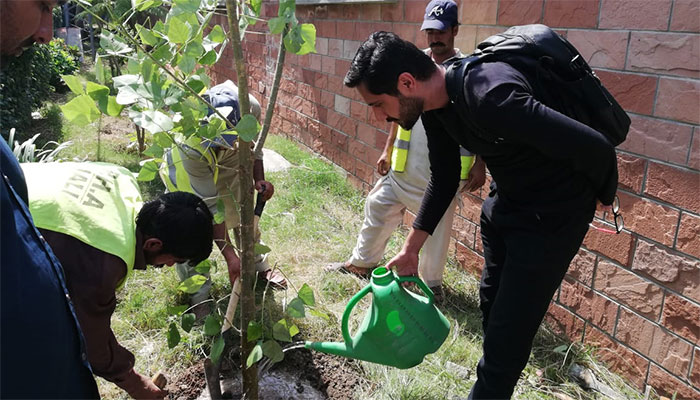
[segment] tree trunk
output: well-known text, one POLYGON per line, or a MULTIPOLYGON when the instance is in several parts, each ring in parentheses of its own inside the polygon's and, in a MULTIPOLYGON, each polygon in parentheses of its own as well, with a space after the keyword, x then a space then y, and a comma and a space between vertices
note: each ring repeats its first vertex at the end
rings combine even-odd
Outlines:
MULTIPOLYGON (((254 285, 255 281, 254 248, 255 234, 254 230, 253 181, 253 169, 252 154, 250 144, 239 139, 238 141, 240 186, 240 208, 241 232, 239 245, 241 260, 241 296, 240 300, 241 316, 241 355, 244 399, 258 400, 258 384, 257 367, 246 368, 246 360, 256 344, 247 340, 247 330, 249 322, 255 319, 255 308, 254 285)), ((231 43, 238 81, 238 93, 241 115, 250 114, 250 104, 248 94, 248 87, 247 72, 245 68, 238 24, 240 16, 237 5, 235 0, 226 0, 226 4, 229 27, 229 38, 231 43)))

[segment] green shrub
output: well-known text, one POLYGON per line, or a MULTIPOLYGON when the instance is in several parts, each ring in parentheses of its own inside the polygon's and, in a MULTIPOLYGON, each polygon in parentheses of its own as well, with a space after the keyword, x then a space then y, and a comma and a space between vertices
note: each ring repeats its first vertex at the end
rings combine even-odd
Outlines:
POLYGON ((47 47, 52 58, 52 62, 50 72, 51 76, 50 83, 53 87, 59 91, 66 87, 60 76, 63 75, 70 75, 79 69, 79 56, 78 49, 73 46, 68 46, 63 39, 57 38, 51 41, 47 47))
POLYGON ((0 66, 0 133, 6 139, 11 128, 17 128, 17 133, 18 140, 27 140, 30 134, 25 132, 32 121, 32 112, 40 108, 43 103, 53 91, 55 87, 62 88, 61 74, 72 74, 80 67, 75 52, 60 39, 54 39, 49 45, 43 46, 34 45, 23 53, 20 57, 8 60, 0 66))
MULTIPOLYGON (((13 127, 19 130, 28 126, 32 119, 31 115, 32 111, 40 107, 42 103, 53 90, 50 82, 51 76, 49 72, 52 68, 52 59, 48 48, 34 45, 20 56, 5 63, 0 68, 0 131, 5 139, 13 127)), ((19 140, 27 139, 17 136, 19 140)))

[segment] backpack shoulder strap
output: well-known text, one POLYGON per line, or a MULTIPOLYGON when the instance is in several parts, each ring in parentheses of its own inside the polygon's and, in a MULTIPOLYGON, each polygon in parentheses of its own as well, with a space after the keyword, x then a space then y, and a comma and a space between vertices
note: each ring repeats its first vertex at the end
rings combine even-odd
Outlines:
POLYGON ((447 68, 445 79, 448 96, 451 101, 455 103, 462 103, 463 97, 463 92, 464 79, 470 65, 480 57, 474 56, 467 56, 469 57, 460 58, 451 63, 447 68))

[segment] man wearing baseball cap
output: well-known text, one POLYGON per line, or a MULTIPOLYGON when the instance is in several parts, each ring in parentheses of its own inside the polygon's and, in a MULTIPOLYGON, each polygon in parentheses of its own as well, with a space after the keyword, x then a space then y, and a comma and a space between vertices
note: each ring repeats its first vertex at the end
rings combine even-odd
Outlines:
MULTIPOLYGON (((411 130, 402 129, 393 123, 383 151, 377 162, 377 170, 381 177, 365 201, 365 218, 355 246, 348 261, 330 263, 323 269, 328 272, 334 271, 351 273, 365 278, 381 260, 391 235, 401 222, 406 209, 417 213, 430 178, 430 164, 425 129, 420 118, 411 130)), ((426 10, 422 29, 425 33, 428 47, 423 51, 439 64, 448 63, 454 58, 463 56, 460 50, 454 47, 454 40, 458 31, 457 6, 453 1, 435 0, 430 2, 426 10)), ((459 193, 453 200, 431 236, 427 239, 418 267, 419 275, 433 291, 437 303, 441 303, 444 298, 442 286, 453 219, 459 193)), ((461 187, 470 191, 480 188, 485 181, 485 165, 465 150, 461 148, 461 187)))
POLYGON ((440 64, 460 53, 454 46, 454 40, 459 31, 458 14, 458 7, 456 3, 450 0, 434 0, 429 2, 426 8, 423 23, 421 27, 421 31, 425 32, 429 48, 427 54, 433 58, 436 63, 440 64))

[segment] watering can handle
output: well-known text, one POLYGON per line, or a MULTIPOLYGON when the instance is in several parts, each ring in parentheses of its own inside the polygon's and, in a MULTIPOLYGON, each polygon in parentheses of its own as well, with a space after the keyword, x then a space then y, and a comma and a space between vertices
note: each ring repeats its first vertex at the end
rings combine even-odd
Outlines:
POLYGON ((414 276, 400 276, 398 279, 399 282, 412 282, 418 285, 426 295, 429 301, 428 305, 432 305, 434 300, 434 295, 431 289, 427 286, 423 280, 418 277, 414 276))
POLYGON ((355 306, 360 300, 363 297, 371 291, 371 285, 367 285, 361 290, 352 297, 345 309, 342 319, 342 323, 341 327, 344 341, 348 348, 352 348, 352 340, 349 331, 348 324, 351 313, 355 306))

